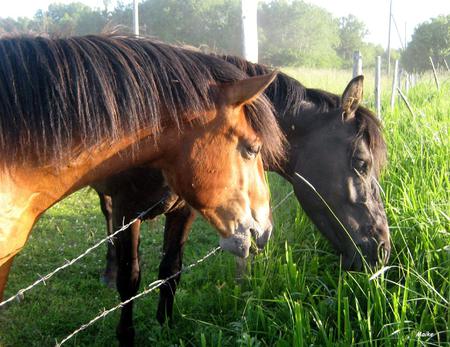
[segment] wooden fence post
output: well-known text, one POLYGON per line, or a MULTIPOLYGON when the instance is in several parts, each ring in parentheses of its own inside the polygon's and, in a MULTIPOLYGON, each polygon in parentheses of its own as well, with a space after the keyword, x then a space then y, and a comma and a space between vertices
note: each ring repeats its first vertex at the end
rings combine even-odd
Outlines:
POLYGON ((381 119, 381 56, 377 56, 376 59, 375 81, 375 99, 376 113, 378 118, 381 119))
POLYGON ((436 71, 431 55, 429 58, 432 68, 433 72, 436 85, 438 91, 440 88, 440 87, 436 71))
POLYGON ((407 98, 402 92, 400 88, 397 88, 399 95, 399 96, 405 103, 412 116, 415 117, 415 115, 411 106, 407 98))
POLYGON ((353 58, 353 78, 355 78, 355 77, 363 74, 362 67, 362 56, 360 52, 361 51, 354 51, 353 58))
POLYGON ((390 103, 391 110, 393 110, 395 103, 395 99, 397 88, 396 90, 397 86, 398 82, 397 83, 398 73, 398 67, 399 63, 397 59, 395 62, 393 77, 392 84, 391 98, 390 103))
POLYGON ((415 73, 412 73, 410 77, 411 87, 414 87, 416 84, 416 77, 415 73))
POLYGON ((445 67, 446 65, 447 71, 449 71, 450 73, 450 69, 448 64, 445 58, 443 59, 444 63, 445 67))
POLYGON ((406 72, 405 79, 405 94, 407 95, 409 91, 410 87, 410 81, 411 75, 407 73, 406 72))

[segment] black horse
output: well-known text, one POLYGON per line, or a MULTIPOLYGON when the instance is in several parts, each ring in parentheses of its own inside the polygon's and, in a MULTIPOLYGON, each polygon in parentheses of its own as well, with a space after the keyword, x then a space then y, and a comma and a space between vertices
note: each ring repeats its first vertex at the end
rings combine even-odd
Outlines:
MULTIPOLYGON (((364 263, 374 265, 381 258, 387 262, 390 251, 389 230, 377 180, 386 158, 386 147, 378 121, 372 112, 360 105, 363 92, 363 77, 359 76, 350 82, 341 97, 321 90, 306 88, 297 81, 280 72, 276 79, 266 90, 266 94, 275 106, 277 119, 288 140, 290 147, 287 161, 281 166, 266 168, 278 173, 292 184, 296 195, 302 207, 318 228, 328 239, 343 259, 343 266, 347 269, 361 269, 364 263)), ((182 265, 183 248, 196 213, 169 189, 160 171, 142 167, 125 172, 94 186, 99 194, 102 208, 108 224, 108 233, 116 228, 150 206, 158 204, 144 219, 154 217, 162 213, 166 215, 163 254, 158 277, 164 279, 180 270, 182 265)), ((173 302, 177 283, 181 280, 179 276, 161 287, 157 318, 160 323, 172 317, 173 302)), ((140 268, 131 269, 119 259, 117 284, 120 292, 125 285, 130 294, 137 292, 140 276, 140 268)), ((270 71, 266 66, 251 63, 236 57, 223 57, 229 62, 237 66, 251 76, 264 74, 270 71)), ((113 284, 116 270, 115 248, 110 244, 107 256, 107 266, 104 276, 106 282, 113 284)), ((119 248, 118 253, 131 252, 138 258, 139 223, 135 223, 125 234, 135 246, 133 250, 119 248)))

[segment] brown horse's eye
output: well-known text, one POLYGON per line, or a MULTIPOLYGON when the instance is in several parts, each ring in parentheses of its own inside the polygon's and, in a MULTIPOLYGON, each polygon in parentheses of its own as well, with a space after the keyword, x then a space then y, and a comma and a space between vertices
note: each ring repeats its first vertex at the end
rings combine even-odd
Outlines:
POLYGON ((359 159, 355 159, 353 165, 354 169, 359 173, 364 175, 367 174, 368 170, 368 164, 366 161, 359 159))
POLYGON ((261 146, 259 145, 244 144, 244 157, 248 159, 252 159, 256 157, 259 153, 261 149, 261 146))

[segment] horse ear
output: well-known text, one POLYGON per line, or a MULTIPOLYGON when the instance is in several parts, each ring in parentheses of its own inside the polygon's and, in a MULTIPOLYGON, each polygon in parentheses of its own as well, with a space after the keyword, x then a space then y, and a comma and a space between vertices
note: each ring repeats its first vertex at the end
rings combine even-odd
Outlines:
POLYGON ((251 103, 255 99, 264 92, 265 89, 270 85, 277 75, 277 70, 268 74, 252 77, 242 80, 237 81, 232 83, 222 84, 220 87, 222 91, 228 105, 238 106, 251 103))
POLYGON ((355 112, 359 106, 362 100, 363 94, 363 84, 364 76, 360 75, 351 80, 347 86, 342 96, 343 119, 346 121, 355 117, 355 112))

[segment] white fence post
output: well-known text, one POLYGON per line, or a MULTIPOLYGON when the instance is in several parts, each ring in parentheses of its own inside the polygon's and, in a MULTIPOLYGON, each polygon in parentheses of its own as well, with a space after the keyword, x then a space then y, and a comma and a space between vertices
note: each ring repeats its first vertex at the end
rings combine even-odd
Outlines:
POLYGON ((139 12, 138 10, 139 0, 133 0, 133 31, 136 36, 140 35, 139 34, 139 12))
POLYGON ((355 78, 355 77, 363 74, 362 67, 362 56, 360 52, 361 51, 354 51, 353 58, 353 78, 355 78))
POLYGON ((392 88, 390 104, 391 110, 393 110, 395 103, 395 98, 397 90, 398 80, 398 67, 399 63, 397 59, 395 62, 394 72, 393 75, 392 88))
POLYGON ((259 62, 258 61, 258 44, 257 21, 257 0, 241 0, 242 19, 243 41, 243 51, 245 59, 255 63, 259 62))
POLYGON ((405 94, 407 95, 409 91, 410 87, 410 76, 411 78, 410 74, 406 73, 405 78, 405 94))
POLYGON ((376 113, 378 118, 381 119, 381 56, 377 56, 376 59, 375 81, 375 99, 376 113))

